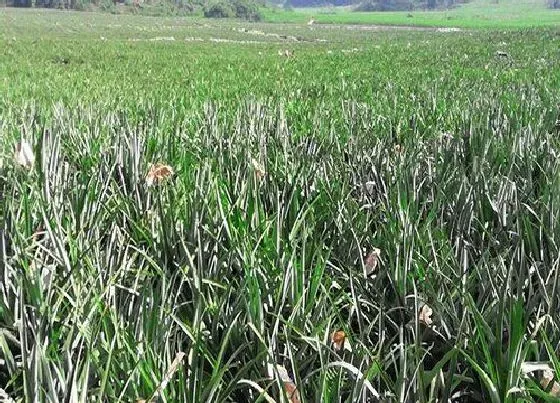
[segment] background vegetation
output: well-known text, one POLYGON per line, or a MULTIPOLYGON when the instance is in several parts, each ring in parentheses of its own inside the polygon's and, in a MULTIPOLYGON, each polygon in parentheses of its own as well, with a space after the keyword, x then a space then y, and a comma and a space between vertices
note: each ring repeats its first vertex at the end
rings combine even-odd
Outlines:
POLYGON ((560 228, 559 167, 560 31, 556 28, 448 32, 434 29, 386 29, 334 25, 254 24, 208 20, 32 10, 1 9, 0 18, 0 394, 18 401, 131 401, 159 396, 166 401, 377 401, 465 401, 554 401, 560 369, 557 359, 560 335, 558 284, 560 228), (30 170, 13 163, 14 146, 22 137, 31 143, 37 160, 30 170), (145 177, 153 163, 170 164, 175 174, 151 187, 145 177), (273 364, 283 365, 299 395, 285 395, 286 384, 273 364), (343 331, 352 351, 331 344, 332 332, 343 331))
POLYGON ((528 28, 540 26, 553 26, 558 27, 560 23, 560 10, 548 7, 552 4, 539 0, 513 0, 497 2, 493 0, 475 0, 456 7, 431 11, 420 10, 406 11, 360 12, 354 12, 352 8, 344 7, 319 7, 299 8, 287 11, 271 8, 263 9, 264 20, 272 22, 295 23, 305 23, 313 19, 316 23, 347 24, 365 24, 419 26, 460 27, 471 28, 528 28))
POLYGON ((323 23, 377 23, 409 25, 439 25, 452 23, 448 20, 458 20, 464 23, 471 21, 479 21, 491 27, 503 18, 506 22, 514 18, 515 25, 525 20, 526 26, 531 26, 543 19, 545 23, 558 22, 558 12, 547 12, 560 9, 559 0, 509 0, 505 1, 487 0, 468 1, 464 0, 335 0, 331 1, 319 0, 148 0, 0 0, 0 5, 5 5, 26 8, 42 8, 69 9, 83 11, 103 11, 115 14, 136 14, 156 16, 204 16, 210 18, 235 18, 256 21, 261 20, 264 14, 270 22, 301 22, 306 21, 318 14, 320 18, 315 21, 323 23))

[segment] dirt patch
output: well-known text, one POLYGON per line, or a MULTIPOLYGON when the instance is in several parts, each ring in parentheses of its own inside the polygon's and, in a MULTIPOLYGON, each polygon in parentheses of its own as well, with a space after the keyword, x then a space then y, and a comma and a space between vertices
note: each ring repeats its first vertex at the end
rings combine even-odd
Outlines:
POLYGON ((238 32, 250 35, 256 36, 269 37, 274 38, 279 40, 295 42, 313 42, 313 40, 309 40, 300 36, 282 34, 267 32, 262 31, 254 29, 248 29, 243 27, 239 28, 234 28, 231 30, 238 32))
POLYGON ((428 27, 409 25, 381 25, 359 24, 345 24, 341 25, 339 24, 335 25, 325 24, 315 24, 313 29, 319 28, 322 29, 344 29, 352 31, 404 31, 449 32, 458 32, 462 30, 460 28, 452 27, 439 28, 435 27, 428 27))

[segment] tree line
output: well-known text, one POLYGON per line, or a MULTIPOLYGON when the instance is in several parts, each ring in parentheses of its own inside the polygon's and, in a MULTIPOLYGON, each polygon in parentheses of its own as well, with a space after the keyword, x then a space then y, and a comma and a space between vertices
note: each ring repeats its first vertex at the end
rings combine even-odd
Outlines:
MULTIPOLYGON (((202 14, 207 17, 214 18, 240 18, 255 21, 261 20, 260 8, 265 5, 264 0, 0 0, 0 4, 16 7, 27 7, 68 9, 81 10, 95 8, 111 11, 112 7, 122 4, 141 10, 144 6, 151 7, 156 6, 162 8, 161 14, 171 14, 179 12, 183 14, 202 14)), ((273 3, 283 3, 286 8, 299 7, 328 6, 344 6, 355 5, 354 11, 400 11, 424 9, 439 9, 452 7, 470 0, 269 0, 273 3)), ((560 9, 560 0, 546 0, 549 8, 560 9)))

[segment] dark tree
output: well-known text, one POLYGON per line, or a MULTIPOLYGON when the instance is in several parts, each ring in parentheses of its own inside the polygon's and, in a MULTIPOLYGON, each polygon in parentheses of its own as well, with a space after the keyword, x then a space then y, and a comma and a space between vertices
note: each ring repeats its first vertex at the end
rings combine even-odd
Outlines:
POLYGON ((31 0, 13 0, 13 6, 16 7, 32 7, 32 3, 31 0))

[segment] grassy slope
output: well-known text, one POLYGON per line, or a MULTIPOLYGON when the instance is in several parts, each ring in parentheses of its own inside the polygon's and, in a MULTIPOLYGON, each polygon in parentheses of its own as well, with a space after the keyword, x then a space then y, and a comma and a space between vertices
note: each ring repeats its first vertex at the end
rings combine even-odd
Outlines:
POLYGON ((271 9, 265 11, 265 20, 272 22, 307 22, 312 15, 318 23, 381 24, 388 25, 413 25, 424 26, 478 28, 521 28, 541 26, 560 26, 560 10, 551 10, 546 8, 544 0, 502 0, 497 3, 491 0, 475 0, 471 3, 445 11, 424 12, 420 11, 408 12, 373 12, 363 13, 353 12, 347 8, 313 9, 299 9, 289 12, 271 9))

